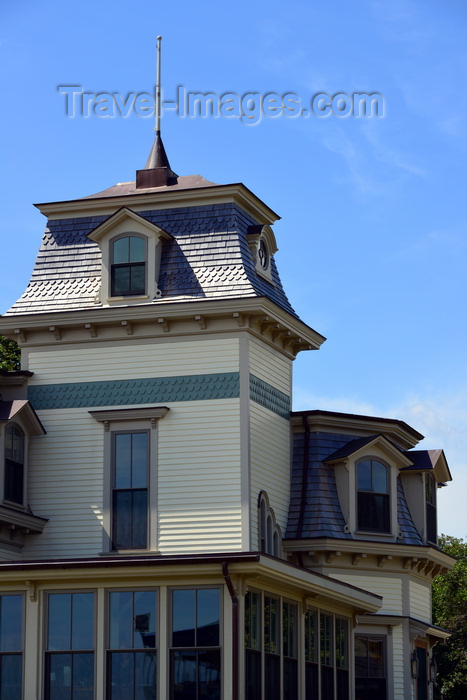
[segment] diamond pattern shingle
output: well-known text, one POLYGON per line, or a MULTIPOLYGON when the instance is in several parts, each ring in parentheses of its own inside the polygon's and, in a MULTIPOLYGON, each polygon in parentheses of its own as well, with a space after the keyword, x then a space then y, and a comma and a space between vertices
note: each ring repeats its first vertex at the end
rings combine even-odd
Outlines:
MULTIPOLYGON (((162 296, 152 302, 158 304, 197 298, 210 299, 236 297, 266 296, 291 314, 295 314, 283 290, 274 261, 272 265, 273 286, 257 275, 247 241, 247 227, 256 223, 237 205, 230 203, 194 207, 136 212, 172 235, 173 239, 163 243, 159 284, 162 296)), ((48 221, 29 285, 24 293, 6 314, 19 314, 94 308, 97 304, 101 270, 101 255, 98 245, 86 237, 94 228, 105 220, 106 215, 48 221)))

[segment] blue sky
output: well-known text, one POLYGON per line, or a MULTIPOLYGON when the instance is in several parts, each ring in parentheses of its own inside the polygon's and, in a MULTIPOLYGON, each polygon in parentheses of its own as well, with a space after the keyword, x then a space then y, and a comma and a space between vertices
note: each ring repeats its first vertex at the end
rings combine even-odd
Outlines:
POLYGON ((318 352, 299 354, 294 371, 294 409, 317 408, 400 418, 427 436, 420 447, 444 448, 455 481, 439 494, 441 532, 466 538, 465 499, 467 492, 467 424, 466 301, 467 257, 465 171, 466 151, 467 7, 464 0, 398 0, 312 1, 202 2, 154 3, 146 0, 67 3, 50 0, 3 3, 0 11, 1 91, 2 205, 0 276, 0 311, 4 311, 20 296, 28 281, 46 221, 31 203, 76 198, 134 178, 135 169, 143 167, 152 143, 153 120, 131 112, 128 117, 66 117, 65 98, 56 87, 77 84, 90 93, 151 93, 154 87, 156 35, 163 35, 163 99, 174 99, 178 84, 193 92, 278 94, 295 93, 305 106, 315 94, 378 92, 384 97, 385 112, 382 118, 265 116, 253 126, 236 117, 184 118, 166 110, 162 120, 163 139, 174 171, 184 175, 198 173, 217 183, 243 182, 283 217, 274 227, 279 247, 276 259, 285 289, 302 319, 329 339, 318 352))

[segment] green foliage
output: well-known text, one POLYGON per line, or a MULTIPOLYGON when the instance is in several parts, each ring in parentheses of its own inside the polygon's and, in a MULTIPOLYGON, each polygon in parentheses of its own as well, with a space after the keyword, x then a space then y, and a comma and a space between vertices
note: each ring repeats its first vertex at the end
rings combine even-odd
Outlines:
POLYGON ((439 546, 446 553, 455 557, 457 561, 452 571, 436 577, 433 586, 433 619, 435 624, 452 632, 450 639, 444 644, 440 642, 435 646, 434 653, 438 666, 438 682, 435 689, 435 698, 443 697, 447 700, 466 700, 467 696, 467 542, 450 536, 442 535, 439 539, 439 546))
POLYGON ((16 342, 7 339, 0 335, 0 369, 11 371, 20 369, 21 364, 20 355, 20 350, 16 342))

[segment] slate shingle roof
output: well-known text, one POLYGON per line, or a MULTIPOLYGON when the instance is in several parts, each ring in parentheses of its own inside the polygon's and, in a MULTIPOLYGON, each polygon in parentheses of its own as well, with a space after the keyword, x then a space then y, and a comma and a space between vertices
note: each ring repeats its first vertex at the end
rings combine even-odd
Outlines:
MULTIPOLYGON (((338 496, 333 465, 326 464, 327 459, 348 456, 361 447, 372 442, 378 435, 356 438, 350 435, 322 432, 311 432, 308 437, 302 432, 294 433, 291 476, 291 493, 289 515, 285 539, 331 538, 344 539, 354 539, 352 535, 344 531, 345 523, 338 496)), ((407 503, 401 479, 397 478, 397 500, 398 524, 402 536, 399 541, 404 544, 424 544, 413 522, 407 503)))
MULTIPOLYGON (((235 203, 218 204, 137 212, 141 216, 164 229, 173 236, 172 240, 163 242, 159 283, 162 296, 151 302, 160 305, 169 302, 193 300, 265 296, 292 315, 296 316, 283 290, 274 260, 272 260, 272 285, 257 274, 247 240, 248 227, 257 223, 235 203)), ((96 308, 100 283, 101 267, 101 254, 98 245, 86 236, 108 216, 89 216, 85 217, 54 220, 48 222, 29 285, 23 294, 6 315, 96 308)), ((122 192, 118 189, 110 195, 109 190, 99 195, 116 196, 122 192)))

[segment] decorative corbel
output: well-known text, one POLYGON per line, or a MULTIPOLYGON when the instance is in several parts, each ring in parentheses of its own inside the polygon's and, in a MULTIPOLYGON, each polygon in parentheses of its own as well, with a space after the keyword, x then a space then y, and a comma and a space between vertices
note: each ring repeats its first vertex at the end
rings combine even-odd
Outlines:
POLYGON ((169 325, 166 319, 162 318, 158 318, 157 321, 160 326, 160 328, 161 326, 164 333, 170 332, 169 331, 169 325))

